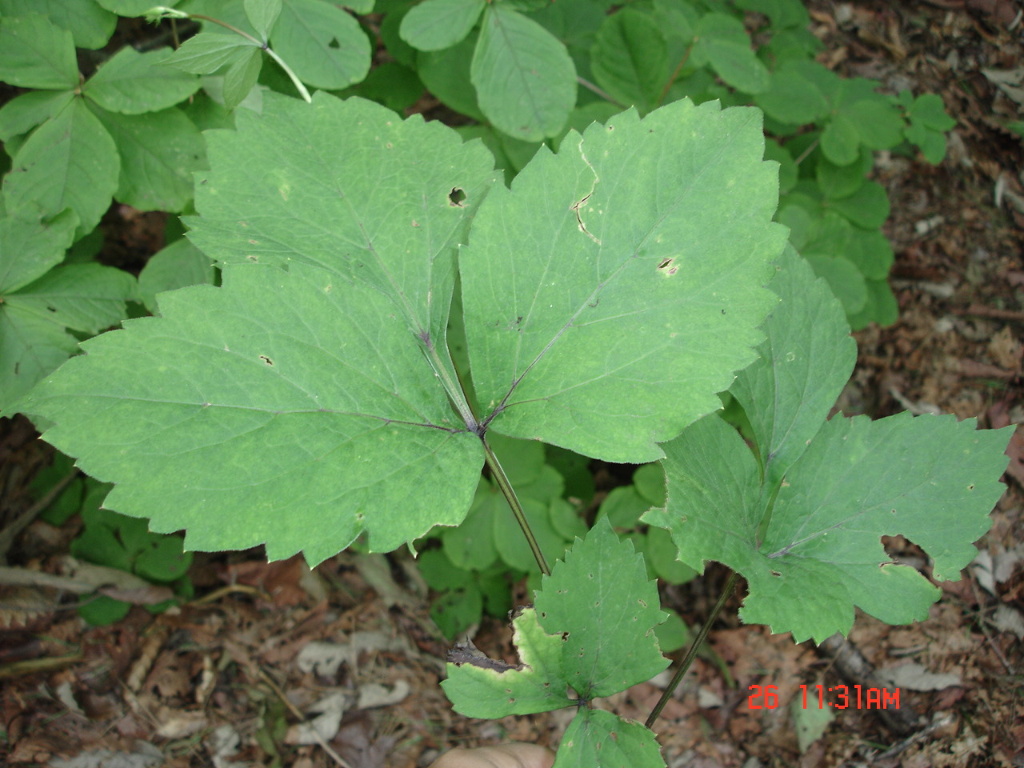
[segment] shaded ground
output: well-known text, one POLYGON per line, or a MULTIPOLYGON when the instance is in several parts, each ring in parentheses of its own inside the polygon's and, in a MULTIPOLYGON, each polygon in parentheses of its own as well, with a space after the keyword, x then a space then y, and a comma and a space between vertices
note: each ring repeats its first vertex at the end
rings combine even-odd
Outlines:
MULTIPOLYGON (((421 583, 401 559, 336 557, 310 574, 298 560, 266 565, 247 554, 199 558, 192 575, 201 599, 155 619, 139 607, 113 627, 89 629, 48 590, 6 590, 0 604, 0 717, 8 736, 0 741, 0 763, 41 763, 99 748, 124 753, 131 765, 426 766, 442 748, 510 740, 556 745, 571 713, 470 722, 453 713, 438 686, 447 646, 427 618, 421 583), (298 725, 319 701, 321 737, 298 725)), ((844 410, 882 416, 903 410, 951 412, 995 427, 1024 422, 1021 344, 1024 321, 1022 143, 1002 126, 1021 117, 1024 78, 1020 20, 1015 3, 992 0, 935 0, 909 8, 883 3, 813 3, 816 32, 826 41, 828 63, 844 74, 878 78, 891 87, 940 93, 957 122, 947 159, 939 168, 898 156, 879 157, 876 177, 888 187, 894 210, 887 228, 898 255, 893 277, 902 312, 896 326, 859 332, 860 364, 843 400, 844 410)), ((944 596, 923 624, 893 628, 861 615, 846 645, 829 654, 736 622, 737 595, 710 642, 728 677, 713 657, 698 659, 658 727, 668 765, 706 768, 803 765, 1024 766, 1024 512, 1024 432, 1018 430, 1004 496, 967 579, 943 584, 944 596), (900 688, 901 715, 853 707, 842 711, 801 757, 789 704, 801 685, 814 685, 900 688), (751 709, 749 685, 778 685, 779 707, 751 709)), ((7 524, 31 505, 25 485, 48 458, 24 420, 0 426, 0 520, 7 524)), ((34 523, 17 540, 25 564, 54 571, 74 532, 34 523)), ((693 624, 702 621, 726 577, 713 567, 702 581, 670 589, 666 599, 693 624)), ((109 232, 131 260, 154 250, 145 221, 127 209, 108 216, 109 232)), ((600 704, 642 721, 660 694, 657 686, 646 683, 600 704)), ((475 643, 491 655, 513 659, 508 631, 497 622, 483 625, 475 643)), ((915 547, 895 538, 889 550, 923 562, 915 547)))

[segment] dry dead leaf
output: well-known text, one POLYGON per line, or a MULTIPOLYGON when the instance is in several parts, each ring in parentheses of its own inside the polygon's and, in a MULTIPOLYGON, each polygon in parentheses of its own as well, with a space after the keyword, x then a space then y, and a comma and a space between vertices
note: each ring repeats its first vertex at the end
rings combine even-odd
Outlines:
POLYGON ((878 669, 879 675, 888 680, 893 688, 904 688, 915 691, 937 691, 948 687, 960 685, 962 680, 960 675, 948 673, 932 673, 921 664, 914 662, 878 669))

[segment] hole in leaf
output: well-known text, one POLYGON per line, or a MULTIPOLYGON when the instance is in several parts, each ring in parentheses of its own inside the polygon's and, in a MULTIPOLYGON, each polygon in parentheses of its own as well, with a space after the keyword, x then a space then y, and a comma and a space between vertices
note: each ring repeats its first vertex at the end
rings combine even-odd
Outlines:
POLYGON ((274 364, 272 360, 268 357, 264 355, 259 355, 259 359, 269 366, 273 366, 274 364))
POLYGON ((661 260, 657 268, 666 277, 674 276, 678 271, 679 267, 675 265, 675 258, 666 258, 661 260))
POLYGON ((456 187, 449 192, 448 198, 451 206, 456 207, 464 207, 462 204, 466 198, 466 194, 463 189, 456 187))
POLYGON ((335 49, 335 50, 340 49, 340 45, 336 37, 332 37, 332 38, 328 44, 328 48, 335 49))

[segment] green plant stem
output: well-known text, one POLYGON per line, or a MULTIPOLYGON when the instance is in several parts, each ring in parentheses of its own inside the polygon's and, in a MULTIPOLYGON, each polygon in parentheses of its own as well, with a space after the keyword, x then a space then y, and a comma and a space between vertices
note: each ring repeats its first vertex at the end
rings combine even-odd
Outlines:
POLYGON ((221 20, 202 14, 185 14, 189 18, 195 20, 205 21, 219 25, 249 40, 262 48, 265 44, 257 38, 241 29, 221 20))
POLYGON ((302 97, 307 103, 311 103, 311 96, 304 85, 297 76, 278 54, 265 44, 263 47, 265 51, 282 69, 292 81, 302 97))
POLYGON ((481 436, 481 440, 485 451, 485 459, 495 481, 505 497, 517 521, 525 536, 541 572, 545 575, 550 576, 551 572, 537 541, 527 520, 523 509, 505 473, 492 449, 487 442, 485 437, 481 436))
POLYGON ((705 641, 713 624, 734 590, 739 577, 737 572, 733 571, 730 576, 718 600, 697 636, 692 642, 669 683, 652 712, 644 723, 647 728, 651 728, 692 663, 698 651, 705 641))
POLYGON ((577 77, 578 83, 602 98, 615 105, 623 109, 627 109, 629 105, 623 104, 595 84, 581 77, 577 77))
MULTIPOLYGON (((424 342, 427 355, 431 365, 448 395, 450 401, 458 412, 468 430, 476 432, 479 428, 479 423, 470 405, 463 386, 461 380, 456 381, 452 379, 449 370, 444 364, 444 360, 438 351, 436 346, 429 337, 422 336, 418 337, 424 342)), ((451 367, 454 369, 454 362, 451 367)))
POLYGON ((820 143, 820 138, 816 138, 794 161, 795 165, 800 165, 801 162, 809 156, 809 154, 815 150, 820 143))
POLYGON ((221 20, 202 14, 187 14, 188 18, 195 20, 205 21, 219 25, 235 33, 252 42, 263 50, 280 66, 296 87, 300 95, 307 103, 311 103, 311 96, 306 88, 294 72, 279 55, 270 48, 268 44, 241 29, 221 20))
POLYGON ((671 87, 688 60, 694 46, 690 45, 687 49, 674 70, 672 74, 664 86, 657 102, 657 107, 662 105, 671 87))

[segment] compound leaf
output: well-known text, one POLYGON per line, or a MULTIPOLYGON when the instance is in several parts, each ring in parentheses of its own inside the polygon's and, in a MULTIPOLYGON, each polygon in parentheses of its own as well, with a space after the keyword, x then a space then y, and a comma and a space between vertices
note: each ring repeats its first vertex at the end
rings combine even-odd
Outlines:
POLYGON ((116 483, 106 506, 131 515, 151 517, 153 531, 188 529, 187 546, 196 549, 235 549, 267 541, 270 558, 284 558, 302 549, 316 563, 346 547, 365 529, 372 549, 392 549, 438 525, 455 525, 464 517, 477 483, 482 456, 480 441, 459 421, 434 373, 455 374, 434 350, 442 348, 454 275, 454 245, 465 236, 469 216, 493 176, 488 153, 480 145, 463 145, 454 131, 416 119, 404 122, 379 105, 318 94, 312 105, 268 94, 262 115, 239 113, 239 131, 210 133, 211 172, 202 185, 194 241, 224 262, 224 288, 193 287, 160 296, 160 318, 141 319, 85 344, 86 353, 37 390, 31 410, 59 423, 48 435, 92 474, 116 483), (453 203, 452 190, 464 190, 465 198, 453 203))
POLYGON ((856 606, 889 623, 906 623, 924 618, 939 592, 912 567, 891 562, 880 541, 882 535, 904 535, 930 553, 937 579, 953 578, 974 556, 973 542, 988 529, 988 514, 1003 489, 997 481, 1005 465, 1006 432, 976 431, 973 420, 958 421, 952 416, 914 418, 905 413, 873 422, 864 417, 823 421, 826 400, 842 386, 850 370, 851 349, 837 325, 841 314, 824 285, 789 254, 773 284, 783 301, 767 322, 763 357, 739 377, 734 393, 750 415, 760 458, 756 460, 736 431, 715 414, 704 418, 666 445, 667 507, 648 511, 643 520, 669 530, 684 562, 699 570, 707 559, 725 563, 746 577, 751 591, 740 614, 745 621, 770 625, 775 632, 791 631, 798 642, 849 630, 856 606), (802 354, 791 342, 797 332, 803 335, 802 354))
POLYGON ((155 532, 188 528, 187 547, 206 550, 243 548, 266 542, 270 559, 285 558, 304 548, 309 562, 317 563, 346 547, 365 529, 373 549, 392 549, 437 524, 455 524, 465 515, 483 456, 476 436, 452 429, 452 412, 421 353, 413 343, 392 298, 363 283, 351 283, 323 269, 295 262, 287 271, 262 263, 224 267, 224 288, 200 286, 165 294, 158 300, 162 317, 129 321, 122 330, 83 343, 86 352, 37 388, 33 407, 59 423, 46 437, 74 456, 91 475, 117 483, 105 506, 135 516, 150 516, 155 532))
POLYGON ((564 143, 563 155, 541 154, 489 211, 479 208, 495 176, 487 150, 440 125, 399 119, 381 105, 319 93, 309 105, 268 92, 261 113, 239 112, 236 130, 207 133, 211 171, 198 183, 192 241, 224 267, 223 288, 197 285, 159 298, 159 317, 129 321, 124 329, 85 343, 86 353, 36 388, 24 409, 56 425, 46 435, 92 474, 115 485, 106 506, 131 515, 150 517, 156 532, 188 528, 187 547, 228 550, 266 542, 271 559, 303 551, 313 564, 344 548, 365 530, 370 548, 384 551, 464 518, 479 478, 480 434, 494 421, 494 434, 531 438, 544 413, 566 408, 583 424, 564 442, 586 454, 652 459, 662 456, 657 444, 709 409, 760 338, 755 328, 773 301, 761 284, 786 234, 770 221, 776 197, 772 166, 759 161, 763 147, 756 112, 680 103, 641 119, 629 114, 564 143), (481 365, 484 392, 498 384, 512 395, 501 413, 471 414, 445 346, 457 253, 476 211, 483 231, 463 260, 472 365, 481 365), (494 313, 507 325, 507 297, 538 304, 531 375, 492 339, 494 313), (610 335, 574 336, 573 313, 592 303, 602 308, 581 330, 617 328, 632 344, 610 335), (529 238, 555 240, 536 258, 525 252, 521 271, 512 266, 529 238), (583 349, 562 345, 563 358, 540 352, 567 337, 583 349), (606 421, 616 427, 608 440, 595 440, 590 431, 606 421), (576 309, 551 291, 563 275, 576 309), (589 379, 614 381, 616 387, 586 391, 589 379), (621 360, 602 352, 590 361, 595 344, 613 347, 621 360), (710 336, 716 340, 710 356, 694 352, 710 336), (593 209, 574 209, 590 193, 593 209), (495 253, 504 271, 489 271, 495 253), (583 389, 584 398, 561 395, 583 389))
POLYGON ((475 220, 469 247, 460 256, 466 329, 475 390, 494 431, 514 437, 542 440, 585 455, 617 462, 650 462, 663 456, 657 442, 670 439, 694 419, 720 407, 716 393, 729 387, 734 371, 750 363, 761 334, 756 329, 774 300, 762 286, 785 238, 784 229, 771 223, 777 199, 776 166, 761 161, 764 145, 759 112, 678 101, 640 119, 632 110, 563 140, 558 156, 542 148, 509 189, 494 188, 475 220))
POLYGON ((606 521, 600 522, 556 564, 551 576, 545 576, 534 607, 523 610, 514 620, 515 641, 522 663, 515 669, 491 660, 451 655, 447 680, 443 685, 456 710, 468 716, 491 718, 553 710, 593 698, 609 696, 654 676, 669 664, 659 650, 654 628, 667 618, 660 610, 656 584, 647 580, 643 558, 633 551, 632 543, 620 540, 606 521), (577 693, 576 699, 566 696, 567 685, 577 693))

